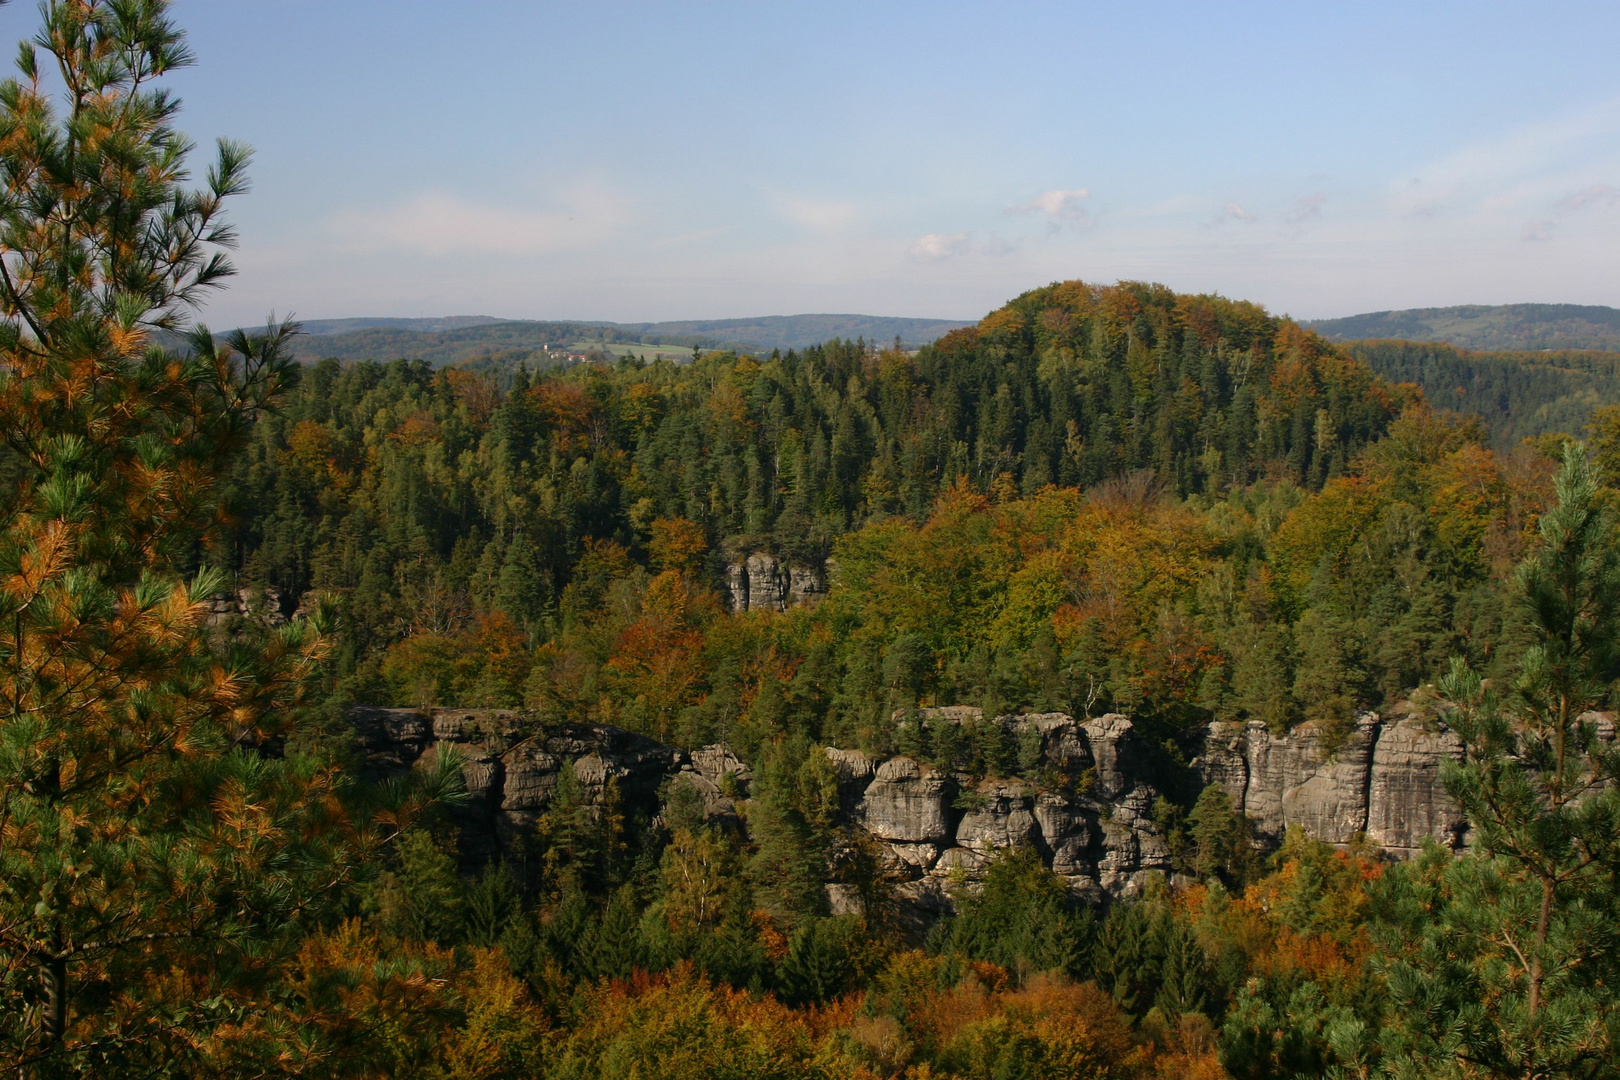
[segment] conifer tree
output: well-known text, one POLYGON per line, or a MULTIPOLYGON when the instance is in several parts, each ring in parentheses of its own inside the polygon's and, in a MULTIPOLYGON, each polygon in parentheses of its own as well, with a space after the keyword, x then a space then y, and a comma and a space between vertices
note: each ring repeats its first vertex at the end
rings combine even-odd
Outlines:
POLYGON ((337 771, 282 751, 301 688, 325 645, 305 620, 261 637, 211 645, 203 616, 223 580, 197 565, 215 509, 215 484, 251 419, 287 379, 286 327, 257 340, 238 333, 227 347, 190 321, 195 305, 231 273, 222 204, 245 188, 246 149, 224 141, 201 189, 187 188, 187 141, 173 126, 179 102, 152 82, 191 59, 163 0, 49 0, 39 35, 19 49, 20 76, 0 84, 0 596, 0 1055, 17 1077, 202 1075, 283 1039, 266 987, 351 872, 338 832, 337 771), (185 335, 189 353, 166 350, 159 332, 185 335))
POLYGON ((1444 781, 1473 824, 1475 854, 1452 863, 1428 861, 1397 878, 1388 903, 1400 950, 1389 974, 1405 1041, 1393 1058, 1404 1068, 1473 1076, 1620 1077, 1620 765, 1619 752, 1587 711, 1601 704, 1620 661, 1620 560, 1612 516, 1581 446, 1571 443, 1555 483, 1557 502, 1540 520, 1540 545, 1518 570, 1517 585, 1533 638, 1512 684, 1499 692, 1458 660, 1441 686, 1449 701, 1448 720, 1467 745, 1466 760, 1448 770, 1444 781))

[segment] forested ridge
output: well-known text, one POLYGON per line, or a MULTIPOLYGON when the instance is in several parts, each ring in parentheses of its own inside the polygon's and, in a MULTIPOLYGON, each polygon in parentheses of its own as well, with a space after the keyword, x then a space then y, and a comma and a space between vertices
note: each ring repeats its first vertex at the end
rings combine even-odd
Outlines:
MULTIPOLYGON (((1266 707, 1280 718, 1378 705, 1412 684, 1460 638, 1452 609, 1489 621, 1493 603, 1476 589, 1515 548, 1511 522, 1532 481, 1515 493, 1466 424, 1428 414, 1412 389, 1380 383, 1364 366, 1255 306, 1145 285, 1042 288, 914 355, 844 341, 763 358, 711 353, 692 365, 622 363, 516 376, 505 388, 492 376, 410 362, 313 365, 276 413, 260 422, 231 487, 241 518, 233 553, 244 581, 273 586, 287 602, 316 590, 343 596, 349 691, 368 704, 544 705, 549 693, 587 702, 594 716, 668 738, 682 724, 693 741, 733 734, 742 702, 695 670, 651 727, 596 695, 602 672, 615 673, 612 642, 600 640, 615 595, 678 579, 685 619, 750 626, 720 614, 717 588, 728 553, 764 550, 813 563, 833 556, 837 583, 826 610, 781 618, 783 663, 818 665, 798 726, 807 736, 883 727, 880 716, 919 700, 1075 709, 1076 684, 1093 698, 1206 717, 1236 711, 1225 672, 1234 651, 1299 692, 1266 707), (1235 598, 1278 567, 1262 564, 1265 542, 1303 498, 1346 504, 1375 532, 1387 503, 1414 515, 1400 539, 1381 536, 1360 590, 1334 579, 1326 549, 1360 540, 1290 528, 1289 579, 1246 607, 1235 598), (1459 483, 1478 453, 1493 473, 1473 520, 1442 540, 1446 478, 1459 483), (496 627, 514 641, 513 671, 497 689, 455 641, 496 627), (1179 674, 1175 700, 1146 701, 1134 685, 1142 634, 1179 674), (1449 541, 1463 546, 1403 595, 1388 584, 1391 560, 1420 560, 1449 541), (1282 600, 1288 614, 1250 646, 1251 622, 1237 611, 1282 600), (1387 462, 1367 450, 1393 423, 1413 461, 1387 462), (1142 579, 1100 608, 1089 573, 1142 579), (917 597, 874 596, 908 562, 917 597), (1195 601, 1214 567, 1231 579, 1220 602, 1195 601), (1414 610, 1420 628, 1392 640, 1380 624, 1414 610), (540 672, 565 668, 581 683, 547 688, 540 672), (1184 567, 1165 577, 1149 568, 1156 555, 1184 567), (455 674, 429 656, 459 657, 455 674), (1499 548, 1485 552, 1493 515, 1499 548)), ((724 681, 738 660, 709 656, 724 681)))
POLYGON ((1342 346, 1387 380, 1417 384, 1435 407, 1482 417, 1493 445, 1508 451, 1527 438, 1583 434, 1596 411, 1620 399, 1620 352, 1561 350, 1484 352, 1424 341, 1356 340, 1342 346))
POLYGON ((1531 304, 1475 305, 1376 312, 1334 319, 1314 320, 1307 324, 1334 342, 1373 339, 1400 339, 1422 342, 1440 342, 1472 350, 1528 351, 1613 350, 1620 348, 1620 310, 1605 305, 1531 304))
POLYGON ((1588 429, 1514 444, 1260 306, 1138 283, 1041 287, 917 352, 843 340, 795 351, 528 370, 292 358, 293 325, 216 338, 193 312, 231 273, 223 208, 244 192, 248 151, 225 141, 195 189, 163 75, 192 61, 164 0, 50 0, 0 103, 0 781, 0 1052, 19 1077, 781 1077, 949 1078, 1582 1077, 1620 1076, 1620 766, 1609 709, 1620 664, 1620 410, 1598 409, 1588 429), (1442 788, 1469 825, 1468 846, 1395 859, 1362 835, 1334 848, 1296 829, 1264 845, 1230 793, 1194 765, 1215 723, 1267 738, 1308 731, 1331 761, 1374 709, 1451 739, 1442 788), (1014 792, 1037 812, 1096 806, 1075 828, 1160 842, 1164 867, 1112 893, 1078 889, 1038 843, 988 843, 973 862, 935 876, 950 903, 923 913, 898 901, 904 868, 847 804, 844 766, 864 764, 901 784, 935 782, 936 811, 963 818, 1014 792), (488 719, 531 762, 557 751, 504 837, 470 837, 471 808, 506 761, 460 736, 488 719), (1100 792, 1119 761, 1057 768, 1029 732, 1074 728, 1131 733, 1153 799, 1100 792), (821 574, 815 602, 733 608, 729 583, 752 554, 821 574), (668 760, 719 763, 638 792, 594 749, 613 741, 668 760))

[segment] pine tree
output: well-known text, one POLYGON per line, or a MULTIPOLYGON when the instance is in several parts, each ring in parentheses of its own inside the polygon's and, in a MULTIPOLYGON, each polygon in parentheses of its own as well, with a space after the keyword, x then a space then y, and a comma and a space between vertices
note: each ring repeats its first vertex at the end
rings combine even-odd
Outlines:
POLYGON ((1206 786, 1188 817, 1188 834, 1193 846, 1191 868, 1202 877, 1217 877, 1228 886, 1240 888, 1256 873, 1258 859, 1253 847, 1251 822, 1233 806, 1232 798, 1219 783, 1206 786))
POLYGON ((191 60, 163 0, 53 0, 42 6, 43 31, 19 51, 20 78, 0 84, 0 497, 0 993, 0 1051, 17 1077, 199 1075, 277 1039, 278 973, 303 935, 339 896, 355 861, 342 840, 337 770, 284 751, 293 732, 294 705, 325 644, 303 619, 278 631, 211 644, 204 602, 224 586, 219 574, 197 568, 216 509, 217 483, 253 416, 287 380, 286 327, 256 339, 238 333, 227 347, 189 321, 192 307, 231 274, 222 204, 245 188, 246 149, 223 141, 202 190, 187 189, 187 141, 173 126, 179 102, 151 82, 191 60), (160 348, 158 331, 185 335, 189 355, 160 348), (48 87, 66 87, 60 107, 48 87))
POLYGON ((1465 742, 1467 757, 1445 773, 1446 789, 1460 802, 1475 830, 1474 853, 1453 863, 1428 861, 1396 877, 1387 904, 1395 957, 1389 974, 1405 1041, 1402 1053, 1419 1067, 1479 1076, 1620 1077, 1620 773, 1620 752, 1603 740, 1587 711, 1601 703, 1620 661, 1620 561, 1612 513, 1599 495, 1597 479, 1579 444, 1569 444, 1555 487, 1558 502, 1540 520, 1540 545, 1520 568, 1516 583, 1534 641, 1520 662, 1517 679, 1503 691, 1486 684, 1459 660, 1443 683, 1449 723, 1465 742))

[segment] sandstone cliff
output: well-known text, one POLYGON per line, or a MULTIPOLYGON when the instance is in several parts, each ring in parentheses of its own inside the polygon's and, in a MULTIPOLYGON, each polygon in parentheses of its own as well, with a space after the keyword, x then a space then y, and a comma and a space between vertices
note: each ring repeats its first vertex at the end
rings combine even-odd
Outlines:
POLYGON ((1298 826, 1314 838, 1341 845, 1362 836, 1396 855, 1409 855, 1430 838, 1456 849, 1465 842, 1466 820, 1440 784, 1441 763, 1462 757, 1462 743, 1441 722, 1411 713, 1386 722, 1371 712, 1361 715, 1348 735, 1332 745, 1318 726, 1307 722, 1276 736, 1262 723, 1210 725, 1202 755, 1193 763, 1205 783, 1220 783, 1253 823, 1258 839, 1275 844, 1289 827, 1298 826))
MULTIPOLYGON (((1031 844, 1078 894, 1095 899, 1133 894, 1152 873, 1171 871, 1170 851, 1151 813, 1158 794, 1148 748, 1127 717, 1115 714, 1080 721, 1061 713, 993 718, 1029 759, 1022 773, 1037 780, 971 777, 947 772, 905 755, 878 757, 832 747, 825 751, 837 775, 845 820, 870 835, 901 900, 921 914, 946 910, 950 884, 977 878, 997 850, 1031 844)), ((629 808, 655 814, 659 787, 672 776, 694 787, 709 818, 737 824, 751 777, 747 765, 723 745, 686 751, 609 726, 562 725, 540 730, 518 713, 504 710, 356 708, 351 718, 370 767, 383 773, 408 769, 452 748, 460 756, 470 798, 463 812, 468 859, 481 861, 519 841, 545 810, 566 761, 590 799, 602 799, 611 783, 629 808)), ((1411 715, 1387 721, 1368 713, 1331 745, 1321 729, 1306 723, 1279 737, 1260 724, 1211 726, 1194 768, 1204 783, 1221 783, 1253 822, 1258 842, 1273 845, 1293 825, 1326 842, 1344 844, 1363 837, 1397 855, 1408 855, 1430 837, 1455 848, 1465 843, 1466 823, 1439 783, 1441 764, 1463 752, 1458 739, 1438 722, 1411 715)), ((976 709, 920 710, 917 722, 935 726, 986 722, 976 709)))
POLYGON ((794 606, 814 606, 826 592, 826 573, 823 568, 802 563, 794 563, 764 552, 754 552, 736 557, 726 567, 726 584, 733 612, 752 610, 769 610, 782 611, 794 606))

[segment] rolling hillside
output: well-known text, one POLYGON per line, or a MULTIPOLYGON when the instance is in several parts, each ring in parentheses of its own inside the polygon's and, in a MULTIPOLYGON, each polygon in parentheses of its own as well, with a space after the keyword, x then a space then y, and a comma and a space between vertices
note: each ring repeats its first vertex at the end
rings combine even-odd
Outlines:
POLYGON ((1523 439, 1555 431, 1581 436, 1594 408, 1620 402, 1620 352, 1585 350, 1475 352, 1443 343, 1388 340, 1344 342, 1344 348, 1388 381, 1417 383, 1433 406, 1482 417, 1495 447, 1506 451, 1523 439))
POLYGON ((1442 342, 1467 349, 1492 351, 1509 350, 1620 350, 1620 310, 1611 307, 1556 304, 1515 304, 1490 306, 1474 305, 1375 312, 1336 319, 1310 321, 1302 324, 1335 342, 1371 339, 1442 342))
POLYGON ((643 355, 665 349, 672 355, 689 351, 693 346, 767 352, 773 349, 801 349, 833 339, 891 342, 898 337, 905 345, 920 346, 970 322, 841 314, 814 314, 721 320, 644 323, 502 320, 484 316, 455 316, 440 318, 361 318, 307 321, 294 350, 301 359, 315 360, 334 357, 342 360, 420 358, 435 364, 545 362, 547 350, 582 351, 595 347, 610 352, 632 351, 643 355))

